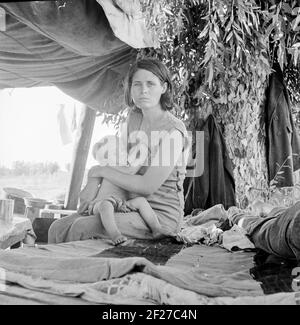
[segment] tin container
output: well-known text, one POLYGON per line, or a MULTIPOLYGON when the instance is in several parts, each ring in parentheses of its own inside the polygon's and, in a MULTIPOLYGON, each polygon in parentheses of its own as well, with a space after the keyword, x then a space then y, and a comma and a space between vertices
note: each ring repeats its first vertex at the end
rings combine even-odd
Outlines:
POLYGON ((24 198, 27 197, 32 197, 32 194, 28 192, 17 188, 9 187, 4 187, 3 190, 5 194, 5 198, 14 200, 14 213, 20 214, 24 214, 26 206, 25 207, 24 198))
POLYGON ((0 199, 0 220, 5 223, 8 224, 12 224, 13 220, 14 200, 10 199, 0 199))

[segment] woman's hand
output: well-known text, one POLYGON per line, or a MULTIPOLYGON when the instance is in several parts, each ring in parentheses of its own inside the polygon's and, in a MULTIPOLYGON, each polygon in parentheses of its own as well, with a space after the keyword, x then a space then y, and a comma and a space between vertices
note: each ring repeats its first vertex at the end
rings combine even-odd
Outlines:
POLYGON ((129 192, 135 193, 139 196, 149 196, 159 189, 160 186, 166 181, 176 165, 177 162, 181 163, 178 158, 182 158, 183 146, 183 136, 181 132, 177 130, 174 130, 171 135, 168 134, 162 138, 161 142, 151 157, 151 164, 143 175, 137 174, 133 175, 125 173, 118 169, 110 166, 100 167, 99 165, 91 168, 88 177, 103 177, 115 185, 129 192), (161 160, 167 162, 169 163, 162 164, 161 160), (165 155, 162 157, 161 152, 165 155))
POLYGON ((105 166, 101 166, 98 165, 91 167, 89 171, 88 172, 88 177, 90 178, 94 177, 98 178, 100 177, 104 177, 105 172, 106 168, 105 166))

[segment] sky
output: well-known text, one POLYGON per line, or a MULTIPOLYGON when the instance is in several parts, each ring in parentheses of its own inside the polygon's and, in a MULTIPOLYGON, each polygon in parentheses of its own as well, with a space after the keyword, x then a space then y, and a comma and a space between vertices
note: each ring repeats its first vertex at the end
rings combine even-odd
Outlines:
MULTIPOLYGON (((66 164, 71 163, 76 131, 75 127, 79 120, 82 108, 82 104, 65 94, 55 87, 40 87, 36 88, 21 88, 0 90, 0 166, 5 166, 11 168, 14 161, 20 160, 28 162, 57 162, 60 166, 62 170, 65 170, 66 164), (65 125, 61 125, 62 129, 68 133, 62 138, 58 121, 58 115, 65 117, 65 125), (72 141, 66 144, 66 140, 72 141)), ((109 134, 115 134, 116 131, 112 125, 108 126, 102 123, 102 118, 101 116, 96 119, 91 145, 96 142, 103 136, 109 134)), ((92 157, 90 152, 88 157, 87 168, 97 163, 92 157)))

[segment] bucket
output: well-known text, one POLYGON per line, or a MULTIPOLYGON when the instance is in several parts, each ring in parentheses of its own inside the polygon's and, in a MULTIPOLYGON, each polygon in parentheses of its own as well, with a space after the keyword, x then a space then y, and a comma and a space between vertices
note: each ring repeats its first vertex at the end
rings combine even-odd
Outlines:
POLYGON ((40 209, 44 209, 47 204, 49 204, 53 203, 44 199, 28 197, 27 196, 24 200, 26 207, 32 207, 40 209))
POLYGON ((19 214, 24 214, 25 212, 25 207, 24 198, 27 197, 33 197, 33 195, 32 194, 28 192, 17 188, 9 187, 5 187, 4 189, 3 187, 4 194, 4 198, 14 200, 14 208, 13 212, 19 214))

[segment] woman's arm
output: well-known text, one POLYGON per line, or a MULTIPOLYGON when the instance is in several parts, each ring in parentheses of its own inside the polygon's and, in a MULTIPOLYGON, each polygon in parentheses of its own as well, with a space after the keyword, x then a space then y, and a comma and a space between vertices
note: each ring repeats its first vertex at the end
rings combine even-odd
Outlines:
POLYGON ((165 136, 162 140, 150 167, 149 167, 144 175, 130 175, 122 172, 111 167, 105 167, 95 166, 90 169, 88 177, 104 177, 112 183, 130 192, 136 193, 143 196, 147 196, 155 192, 165 181, 168 178, 182 154, 183 146, 183 136, 180 131, 177 130, 172 132, 171 136, 165 136))

